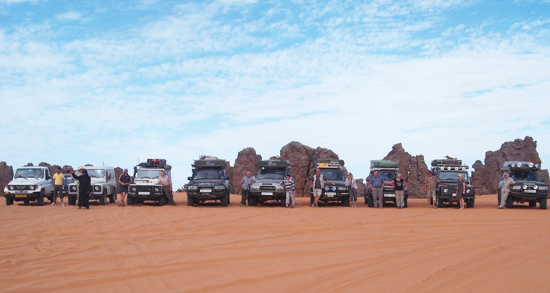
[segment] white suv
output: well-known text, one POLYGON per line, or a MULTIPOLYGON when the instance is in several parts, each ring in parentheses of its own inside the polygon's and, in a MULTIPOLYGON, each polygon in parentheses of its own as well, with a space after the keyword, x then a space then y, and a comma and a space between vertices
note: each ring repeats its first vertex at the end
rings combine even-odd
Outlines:
MULTIPOLYGON (((103 166, 87 166, 83 168, 86 169, 91 179, 91 189, 89 195, 89 199, 97 199, 101 205, 105 205, 108 197, 110 203, 114 203, 117 197, 115 172, 113 167, 103 166)), ((76 203, 78 191, 78 181, 75 183, 69 185, 69 205, 75 205, 76 203)))
POLYGON ((31 201, 36 201, 38 206, 42 206, 44 203, 44 197, 52 201, 53 197, 53 192, 54 190, 52 177, 48 168, 41 166, 36 167, 30 166, 28 167, 23 167, 17 168, 13 180, 8 183, 4 190, 6 201, 6 205, 12 205, 14 201, 23 201, 26 205, 31 201))

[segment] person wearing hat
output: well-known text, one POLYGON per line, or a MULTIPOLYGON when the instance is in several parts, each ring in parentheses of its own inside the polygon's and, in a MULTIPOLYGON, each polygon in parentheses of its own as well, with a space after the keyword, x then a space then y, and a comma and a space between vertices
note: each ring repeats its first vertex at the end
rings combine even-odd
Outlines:
POLYGON ((124 201, 126 196, 128 192, 128 187, 131 182, 132 182, 131 178, 128 173, 128 169, 126 167, 123 172, 119 177, 118 182, 120 185, 120 193, 121 197, 120 202, 118 205, 120 207, 124 207, 125 205, 124 201))
POLYGON ((87 170, 82 167, 79 170, 81 175, 76 175, 73 169, 72 173, 72 177, 79 181, 78 202, 79 209, 83 208, 84 207, 89 210, 89 192, 91 185, 91 179, 87 172, 87 170))

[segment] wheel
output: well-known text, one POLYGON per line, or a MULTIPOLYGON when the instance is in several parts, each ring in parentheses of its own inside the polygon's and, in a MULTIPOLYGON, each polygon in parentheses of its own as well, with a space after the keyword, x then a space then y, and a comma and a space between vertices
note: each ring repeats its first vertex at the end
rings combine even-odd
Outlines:
POLYGON ((258 202, 258 198, 257 198, 253 196, 249 196, 248 201, 248 205, 251 206, 257 206, 258 202))
POLYGON ((367 199, 367 195, 366 194, 362 197, 364 197, 364 203, 367 204, 368 203, 367 199))
POLYGON ((117 195, 116 197, 116 192, 114 191, 109 195, 108 199, 109 197, 109 202, 111 203, 115 203, 116 201, 117 195))
POLYGON ((230 196, 226 195, 222 197, 221 201, 221 205, 223 206, 227 206, 228 204, 229 197, 230 196))
POLYGON ((434 197, 430 196, 429 201, 431 206, 433 206, 433 198, 434 197))
POLYGON ((541 198, 540 203, 540 209, 547 209, 547 197, 543 197, 545 198, 541 198))
POLYGON ((529 206, 531 207, 535 207, 537 202, 533 201, 529 201, 529 206))
POLYGON ((350 201, 349 197, 345 197, 347 198, 343 198, 342 201, 342 206, 346 207, 350 207, 350 201))
POLYGON ((404 199, 404 208, 407 208, 408 206, 408 195, 406 195, 404 199))
POLYGON ((188 195, 187 198, 187 206, 194 206, 194 198, 188 195))
POLYGON ((497 204, 500 208, 501 201, 501 197, 500 188, 498 191, 498 197, 497 195, 498 200, 497 204))
POLYGON ((467 207, 470 208, 474 208, 475 203, 475 199, 473 197, 471 200, 470 198, 467 202, 467 207))
POLYGON ((158 201, 159 206, 163 206, 167 204, 167 199, 164 195, 160 197, 158 201))
POLYGON ((506 208, 513 208, 514 198, 512 196, 508 196, 508 198, 506 200, 506 208))
POLYGON ((24 205, 29 205, 29 200, 27 199, 24 200, 24 205))
POLYGON ((310 196, 310 206, 314 204, 315 200, 312 194, 310 196))
POLYGON ((107 198, 106 197, 106 192, 105 190, 99 199, 100 206, 101 205, 105 205, 106 203, 107 198))
POLYGON ((228 192, 228 205, 230 205, 230 195, 228 192))
POLYGON ((37 205, 39 206, 43 206, 44 202, 44 191, 42 190, 37 200, 37 205))
POLYGON ((13 204, 13 198, 6 196, 6 205, 8 206, 13 204))
POLYGON ((68 204, 70 205, 74 205, 72 206, 76 205, 76 197, 74 196, 68 196, 68 204))
POLYGON ((368 203, 367 201, 368 207, 374 207, 374 200, 372 194, 368 194, 368 203))
POLYGON ((127 205, 134 205, 136 201, 137 200, 133 197, 128 195, 127 198, 127 205))
POLYGON ((280 206, 282 207, 286 207, 286 197, 285 199, 281 199, 280 202, 280 206))
POLYGON ((436 195, 436 205, 438 208, 442 208, 444 206, 444 202, 440 197, 439 195, 436 195))

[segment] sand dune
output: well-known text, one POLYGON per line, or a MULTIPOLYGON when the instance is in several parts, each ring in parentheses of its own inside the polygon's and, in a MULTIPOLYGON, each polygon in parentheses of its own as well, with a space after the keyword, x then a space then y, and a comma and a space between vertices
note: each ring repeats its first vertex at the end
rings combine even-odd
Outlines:
POLYGON ((475 208, 463 210, 452 208, 428 209, 424 199, 409 199, 409 209, 398 210, 394 208, 372 209, 362 203, 355 209, 334 206, 315 208, 308 207, 309 199, 300 197, 296 209, 264 206, 240 208, 237 203, 241 196, 233 195, 230 207, 213 206, 187 207, 185 194, 176 194, 177 207, 144 205, 120 208, 112 204, 105 206, 92 205, 90 210, 79 210, 74 207, 22 205, 5 206, 4 200, 0 205, 0 219, 3 224, 0 246, 0 291, 105 291, 282 291, 477 291, 508 292, 513 291, 550 292, 550 211, 524 207, 508 210, 497 210, 495 195, 478 197, 475 208))

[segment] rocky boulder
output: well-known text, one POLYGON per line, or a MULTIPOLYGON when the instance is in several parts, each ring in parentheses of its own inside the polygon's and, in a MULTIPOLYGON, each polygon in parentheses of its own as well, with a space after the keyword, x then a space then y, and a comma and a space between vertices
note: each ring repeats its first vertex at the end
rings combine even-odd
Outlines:
POLYGON ((233 167, 229 167, 229 163, 226 167, 226 171, 229 177, 230 177, 231 193, 240 194, 241 186, 240 188, 241 180, 245 175, 247 171, 251 171, 252 176, 256 176, 259 171, 258 162, 262 160, 261 155, 257 155, 254 148, 249 147, 240 151, 238 154, 233 167))
POLYGON ((3 192, 4 187, 13 179, 14 173, 12 166, 7 165, 7 163, 1 160, 0 165, 0 181, 1 187, 3 192))
MULTIPOLYGON (((479 159, 473 166, 472 179, 472 184, 476 189, 476 194, 493 194, 498 192, 498 185, 503 173, 500 169, 506 161, 528 161, 538 164, 542 164, 538 153, 536 149, 538 143, 531 137, 527 136, 523 139, 517 139, 510 142, 506 142, 502 144, 500 149, 496 151, 487 151, 485 155, 484 165, 479 159)), ((545 180, 546 184, 549 182, 547 170, 543 170, 538 173, 540 178, 545 180)))
POLYGON ((392 149, 384 159, 385 160, 389 160, 400 163, 399 164, 402 176, 407 180, 409 197, 425 197, 424 187, 425 185, 427 174, 429 170, 427 166, 423 155, 412 156, 404 150, 401 143, 393 145, 392 149))
POLYGON ((292 169, 291 171, 296 185, 296 196, 309 196, 309 186, 308 182, 309 178, 315 174, 316 162, 317 159, 339 159, 338 155, 333 152, 332 150, 319 147, 315 149, 297 142, 293 141, 283 147, 280 152, 280 159, 289 161, 292 169))

